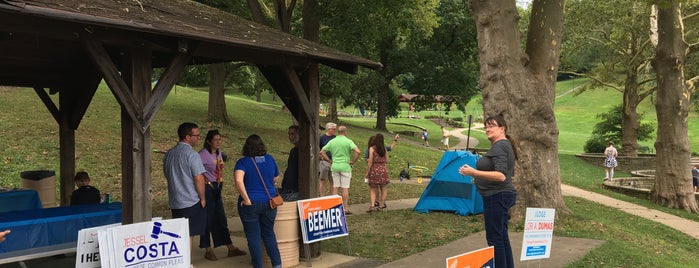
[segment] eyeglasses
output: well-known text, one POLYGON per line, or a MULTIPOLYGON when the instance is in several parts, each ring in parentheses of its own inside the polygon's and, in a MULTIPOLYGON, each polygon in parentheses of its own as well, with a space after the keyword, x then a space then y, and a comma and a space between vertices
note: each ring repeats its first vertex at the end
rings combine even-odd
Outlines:
POLYGON ((190 134, 192 135, 188 135, 191 136, 199 138, 200 136, 200 134, 195 134, 197 135, 190 134))

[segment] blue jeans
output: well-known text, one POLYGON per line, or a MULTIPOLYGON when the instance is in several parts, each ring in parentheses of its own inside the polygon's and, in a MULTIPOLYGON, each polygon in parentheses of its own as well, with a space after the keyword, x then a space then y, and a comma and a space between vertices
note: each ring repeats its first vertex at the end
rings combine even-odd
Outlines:
POLYGON ((276 209, 271 209, 268 202, 255 202, 254 200, 250 206, 243 206, 240 198, 237 206, 239 214, 245 232, 252 262, 253 268, 259 268, 263 267, 262 255, 262 246, 261 242, 265 244, 266 251, 271 261, 272 267, 281 267, 281 258, 274 231, 274 224, 277 213, 276 209))
POLYGON ((487 244, 494 247, 494 253, 495 267, 500 268, 510 268, 514 267, 514 263, 512 251, 508 233, 509 209, 516 203, 516 192, 512 191, 505 191, 489 196, 483 196, 483 202, 484 208, 483 212, 484 216, 487 244))

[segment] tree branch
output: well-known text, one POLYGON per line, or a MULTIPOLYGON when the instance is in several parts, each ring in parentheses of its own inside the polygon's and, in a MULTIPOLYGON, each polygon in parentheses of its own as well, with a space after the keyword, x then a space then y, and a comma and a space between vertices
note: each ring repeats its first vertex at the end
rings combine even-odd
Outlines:
POLYGON ((694 43, 689 45, 687 54, 688 56, 695 52, 699 51, 699 41, 698 43, 694 43))
POLYGON ((690 89, 690 91, 694 91, 696 88, 696 84, 699 83, 699 76, 694 76, 696 77, 691 78, 686 81, 686 86, 687 84, 688 89, 690 89))
POLYGON ((623 92, 623 88, 619 86, 612 84, 609 83, 602 80, 598 77, 586 74, 587 73, 581 73, 570 71, 560 71, 560 73, 576 75, 576 76, 585 77, 595 81, 597 83, 603 86, 609 87, 617 91, 622 92, 623 92))
POLYGON ((646 91, 643 91, 639 93, 639 102, 643 100, 657 90, 657 86, 656 86, 652 88, 651 88, 646 91))
POLYGON ((689 20, 691 19, 699 16, 699 12, 695 12, 695 13, 687 15, 682 18, 683 21, 689 20))

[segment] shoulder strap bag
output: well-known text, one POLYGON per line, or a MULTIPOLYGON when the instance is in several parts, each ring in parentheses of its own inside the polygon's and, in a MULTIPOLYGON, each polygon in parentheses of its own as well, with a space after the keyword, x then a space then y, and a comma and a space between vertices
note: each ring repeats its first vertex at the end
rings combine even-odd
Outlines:
POLYGON ((280 206, 283 205, 283 198, 277 193, 276 197, 271 197, 271 196, 267 188, 263 178, 259 169, 253 157, 251 157, 251 161, 252 161, 256 169, 264 187, 268 196, 271 199, 269 200, 271 209, 275 209, 280 206))

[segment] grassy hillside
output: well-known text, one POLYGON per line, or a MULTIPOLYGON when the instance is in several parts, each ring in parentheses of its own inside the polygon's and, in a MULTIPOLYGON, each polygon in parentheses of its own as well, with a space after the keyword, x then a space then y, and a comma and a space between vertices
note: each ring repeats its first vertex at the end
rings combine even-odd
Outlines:
MULTIPOLYGON (((233 123, 229 127, 205 123, 208 96, 206 92, 177 87, 172 92, 157 115, 151 127, 153 149, 159 151, 168 149, 177 143, 176 129, 179 124, 184 121, 199 123, 202 134, 211 129, 219 129, 223 136, 223 149, 233 160, 227 163, 226 181, 232 181, 232 168, 239 157, 245 138, 251 134, 260 134, 268 148, 268 152, 274 156, 282 172, 286 169, 288 151, 291 147, 286 134, 287 128, 292 122, 290 114, 281 109, 281 104, 266 98, 267 103, 258 103, 245 96, 233 95, 227 96, 229 114, 233 123)), ((14 188, 20 186, 20 175, 22 171, 44 169, 59 171, 59 149, 57 124, 32 89, 2 88, 0 92, 0 124, 7 138, 0 140, 2 163, 0 167, 0 188, 14 188)), ((76 134, 76 170, 86 170, 92 178, 92 184, 105 193, 112 193, 116 201, 121 200, 120 130, 120 108, 109 90, 103 85, 97 92, 76 134)), ((406 145, 408 139, 399 141, 396 150, 402 154, 391 154, 390 174, 398 174, 407 164, 431 167, 436 167, 441 155, 440 151, 406 145)), ((168 216, 166 184, 162 172, 162 154, 154 153, 152 167, 154 216, 168 216)), ((426 185, 401 184, 396 183, 393 187, 392 198, 418 197, 426 185)), ((366 147, 368 137, 378 132, 359 126, 350 126, 348 136, 354 140, 363 152, 366 147)), ((353 203, 367 203, 369 198, 364 187, 353 187, 351 193, 353 203)), ((354 185, 362 185, 361 177, 366 167, 362 165, 355 165, 354 185)), ((236 196, 231 183, 229 198, 236 196)), ((392 134, 386 133, 386 142, 390 144, 392 134)))

